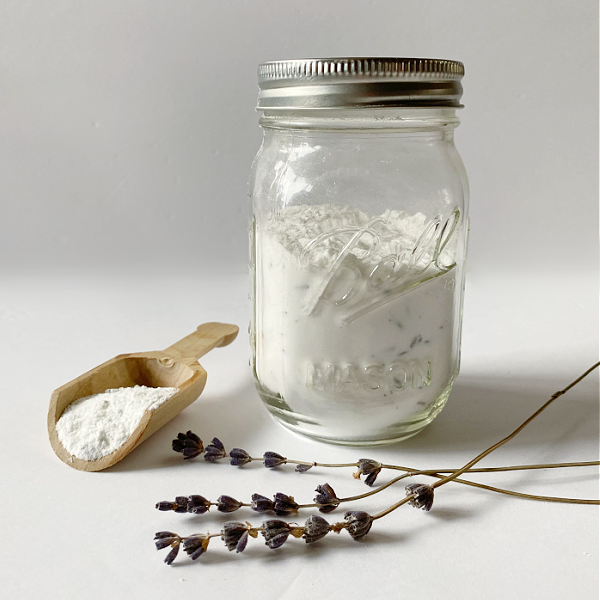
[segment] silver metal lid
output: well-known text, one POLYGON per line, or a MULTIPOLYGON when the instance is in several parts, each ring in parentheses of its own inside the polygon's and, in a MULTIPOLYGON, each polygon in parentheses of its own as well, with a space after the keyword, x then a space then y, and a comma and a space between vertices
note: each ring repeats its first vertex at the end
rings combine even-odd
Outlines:
POLYGON ((462 87, 460 81, 464 74, 464 65, 457 61, 416 58, 345 58, 300 59, 267 62, 258 66, 259 93, 257 109, 314 109, 407 106, 412 107, 461 107, 462 87))

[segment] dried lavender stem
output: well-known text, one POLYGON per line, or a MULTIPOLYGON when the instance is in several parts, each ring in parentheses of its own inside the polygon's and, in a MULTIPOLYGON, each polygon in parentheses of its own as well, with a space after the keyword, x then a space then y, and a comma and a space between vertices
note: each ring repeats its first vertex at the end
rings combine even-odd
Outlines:
MULTIPOLYGON (((600 465, 600 461, 580 461, 578 462, 552 463, 542 464, 520 465, 501 467, 491 467, 485 468, 467 469, 464 473, 478 473, 497 472, 540 469, 545 469, 587 466, 596 466, 600 465)), ((344 467, 350 467, 355 468, 359 465, 358 461, 351 463, 321 463, 314 461, 312 462, 286 459, 286 464, 291 464, 304 465, 314 467, 339 468, 344 467)), ((454 473, 460 469, 432 469, 425 471, 420 470, 418 474, 431 475, 429 474, 454 473)), ((381 464, 382 469, 399 470, 407 472, 416 470, 404 466, 388 464, 381 464)), ((255 461, 262 462, 264 458, 250 457, 248 462, 255 461)))
MULTIPOLYGON (((580 376, 563 389, 553 394, 548 401, 535 412, 510 434, 475 457, 460 469, 447 476, 443 477, 430 486, 434 489, 451 481, 455 480, 483 458, 512 439, 549 406, 552 402, 565 393, 593 371, 600 366, 600 362, 597 362, 580 376)), ((403 499, 377 514, 372 517, 375 520, 383 517, 395 510, 404 504, 415 499, 416 494, 409 494, 403 499)), ((599 504, 595 500, 593 504, 599 504)))
MULTIPOLYGON (((535 495, 504 489, 456 478, 453 481, 459 482, 468 485, 507 495, 533 500, 561 503, 575 504, 600 505, 600 500, 592 499, 565 498, 559 497, 535 495)), ((433 476, 443 478, 443 475, 431 474, 433 476)), ((428 475, 425 471, 423 474, 428 475)))
POLYGON ((413 494, 408 495, 398 502, 392 505, 383 511, 372 516, 373 520, 375 520, 383 517, 410 501, 413 500, 414 496, 413 494))
MULTIPOLYGON (((480 473, 543 469, 592 466, 600 466, 600 461, 581 461, 579 462, 551 463, 543 464, 518 465, 512 466, 468 469, 463 473, 480 473)), ((309 465, 315 467, 331 467, 335 468, 342 467, 358 467, 358 462, 333 464, 302 461, 287 459, 286 463, 292 464, 309 465)), ((455 473, 459 469, 449 469, 439 469, 419 470, 418 474, 430 475, 446 473, 455 473)), ((417 470, 399 465, 381 464, 382 469, 399 470, 407 472, 417 470)), ((251 458, 250 461, 262 461, 262 458, 251 458)))
POLYGON ((544 411, 548 406, 574 386, 599 366, 600 362, 598 362, 579 377, 562 390, 555 392, 547 402, 535 412, 510 434, 486 450, 481 453, 459 470, 439 480, 432 485, 434 489, 458 477, 482 459, 512 439, 532 421, 544 411))
MULTIPOLYGON (((312 461, 302 461, 291 459, 286 458, 285 461, 286 464, 292 464, 309 466, 314 467, 330 467, 334 468, 343 467, 358 467, 358 462, 348 463, 320 463, 312 461)), ((264 461, 264 457, 250 457, 247 462, 251 462, 253 461, 260 462, 264 461)))
MULTIPOLYGON (((464 472, 468 474, 473 473, 502 472, 507 471, 530 470, 541 469, 564 468, 573 467, 596 466, 600 465, 600 461, 584 461, 580 462, 521 465, 500 467, 494 467, 469 469, 464 472)), ((432 475, 446 473, 454 473, 459 469, 433 469, 429 470, 422 470, 418 473, 426 475, 432 475)), ((406 467, 395 465, 384 465, 381 467, 392 470, 399 470, 407 472, 415 470, 406 467)))
POLYGON ((325 463, 311 462, 307 462, 292 460, 287 460, 288 463, 306 465, 317 467, 330 467, 334 468, 343 467, 356 467, 358 463, 357 462, 351 463, 325 463))
MULTIPOLYGON (((583 499, 565 498, 550 496, 535 495, 504 489, 462 479, 455 478, 455 482, 503 494, 527 499, 552 502, 579 504, 600 505, 600 500, 592 499, 583 499)), ((429 470, 417 471, 419 470, 402 469, 408 472, 391 480, 375 489, 360 495, 344 498, 340 498, 340 503, 359 500, 376 494, 385 489, 406 478, 421 475, 436 477, 443 479, 443 475, 439 474, 439 471, 429 470)), ((311 507, 317 505, 300 505, 300 507, 311 507)))
MULTIPOLYGON (((575 504, 600 505, 600 500, 592 499, 581 499, 529 494, 492 486, 467 480, 456 478, 454 482, 503 494, 526 499, 551 502, 575 504)), ((396 477, 375 489, 365 493, 339 499, 340 503, 360 500, 376 494, 406 478, 421 475, 443 479, 445 473, 454 473, 457 469, 436 469, 422 470, 394 465, 381 465, 388 468, 405 471, 403 475, 396 477)), ((507 467, 499 467, 483 469, 471 469, 465 473, 492 472, 499 472, 517 470, 525 470, 547 468, 568 468, 584 466, 597 466, 600 461, 590 461, 586 462, 566 463, 553 463, 542 465, 526 465, 507 467)), ((320 504, 316 503, 298 504, 296 509, 315 508, 321 508, 320 504)), ((239 507, 253 507, 253 503, 239 502, 239 507)), ((220 506, 219 502, 206 501, 206 506, 220 506)))

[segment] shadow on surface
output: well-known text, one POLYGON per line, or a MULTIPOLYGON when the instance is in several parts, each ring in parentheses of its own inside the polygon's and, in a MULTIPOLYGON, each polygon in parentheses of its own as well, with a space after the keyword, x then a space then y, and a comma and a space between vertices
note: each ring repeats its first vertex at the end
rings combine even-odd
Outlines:
MULTIPOLYGON (((507 436, 540 407, 557 391, 565 388, 571 381, 556 378, 546 379, 479 377, 460 376, 457 380, 446 407, 428 428, 416 436, 398 444, 398 448, 417 451, 424 450, 442 452, 447 449, 476 453, 507 436)), ((510 442, 511 445, 525 447, 550 442, 557 444, 575 435, 582 439, 597 442, 599 433, 598 372, 591 374, 563 396, 558 398, 539 416, 510 442)), ((593 457, 587 456, 585 460, 597 460, 597 454, 593 457)))
POLYGON ((219 396, 215 394, 203 394, 191 405, 175 417, 120 462, 103 472, 121 472, 162 468, 181 464, 183 460, 181 455, 172 450, 171 443, 178 433, 191 430, 201 436, 206 446, 215 435, 223 441, 228 450, 232 442, 242 447, 248 441, 261 436, 261 431, 268 422, 268 416, 257 395, 253 384, 250 380, 247 384, 234 393, 226 396, 219 396))

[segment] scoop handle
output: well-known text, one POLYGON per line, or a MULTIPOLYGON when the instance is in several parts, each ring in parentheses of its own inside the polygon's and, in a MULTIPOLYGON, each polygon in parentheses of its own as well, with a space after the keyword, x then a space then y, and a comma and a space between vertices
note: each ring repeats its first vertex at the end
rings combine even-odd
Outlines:
POLYGON ((165 349, 166 353, 181 362, 188 364, 194 363, 202 356, 214 348, 229 345, 236 337, 239 330, 237 325, 212 322, 200 325, 197 330, 165 349))

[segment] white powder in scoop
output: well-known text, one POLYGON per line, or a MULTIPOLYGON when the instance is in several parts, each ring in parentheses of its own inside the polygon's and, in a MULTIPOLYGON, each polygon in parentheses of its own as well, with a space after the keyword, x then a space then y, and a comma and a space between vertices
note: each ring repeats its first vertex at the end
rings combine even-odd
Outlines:
POLYGON ((160 387, 156 388, 138 385, 133 387, 126 387, 106 390, 105 392, 81 398, 70 404, 65 410, 56 424, 56 429, 59 439, 66 450, 72 455, 80 459, 90 461, 97 460, 114 452, 127 440, 136 428, 146 410, 154 410, 169 398, 178 392, 178 388, 170 387, 160 387))

